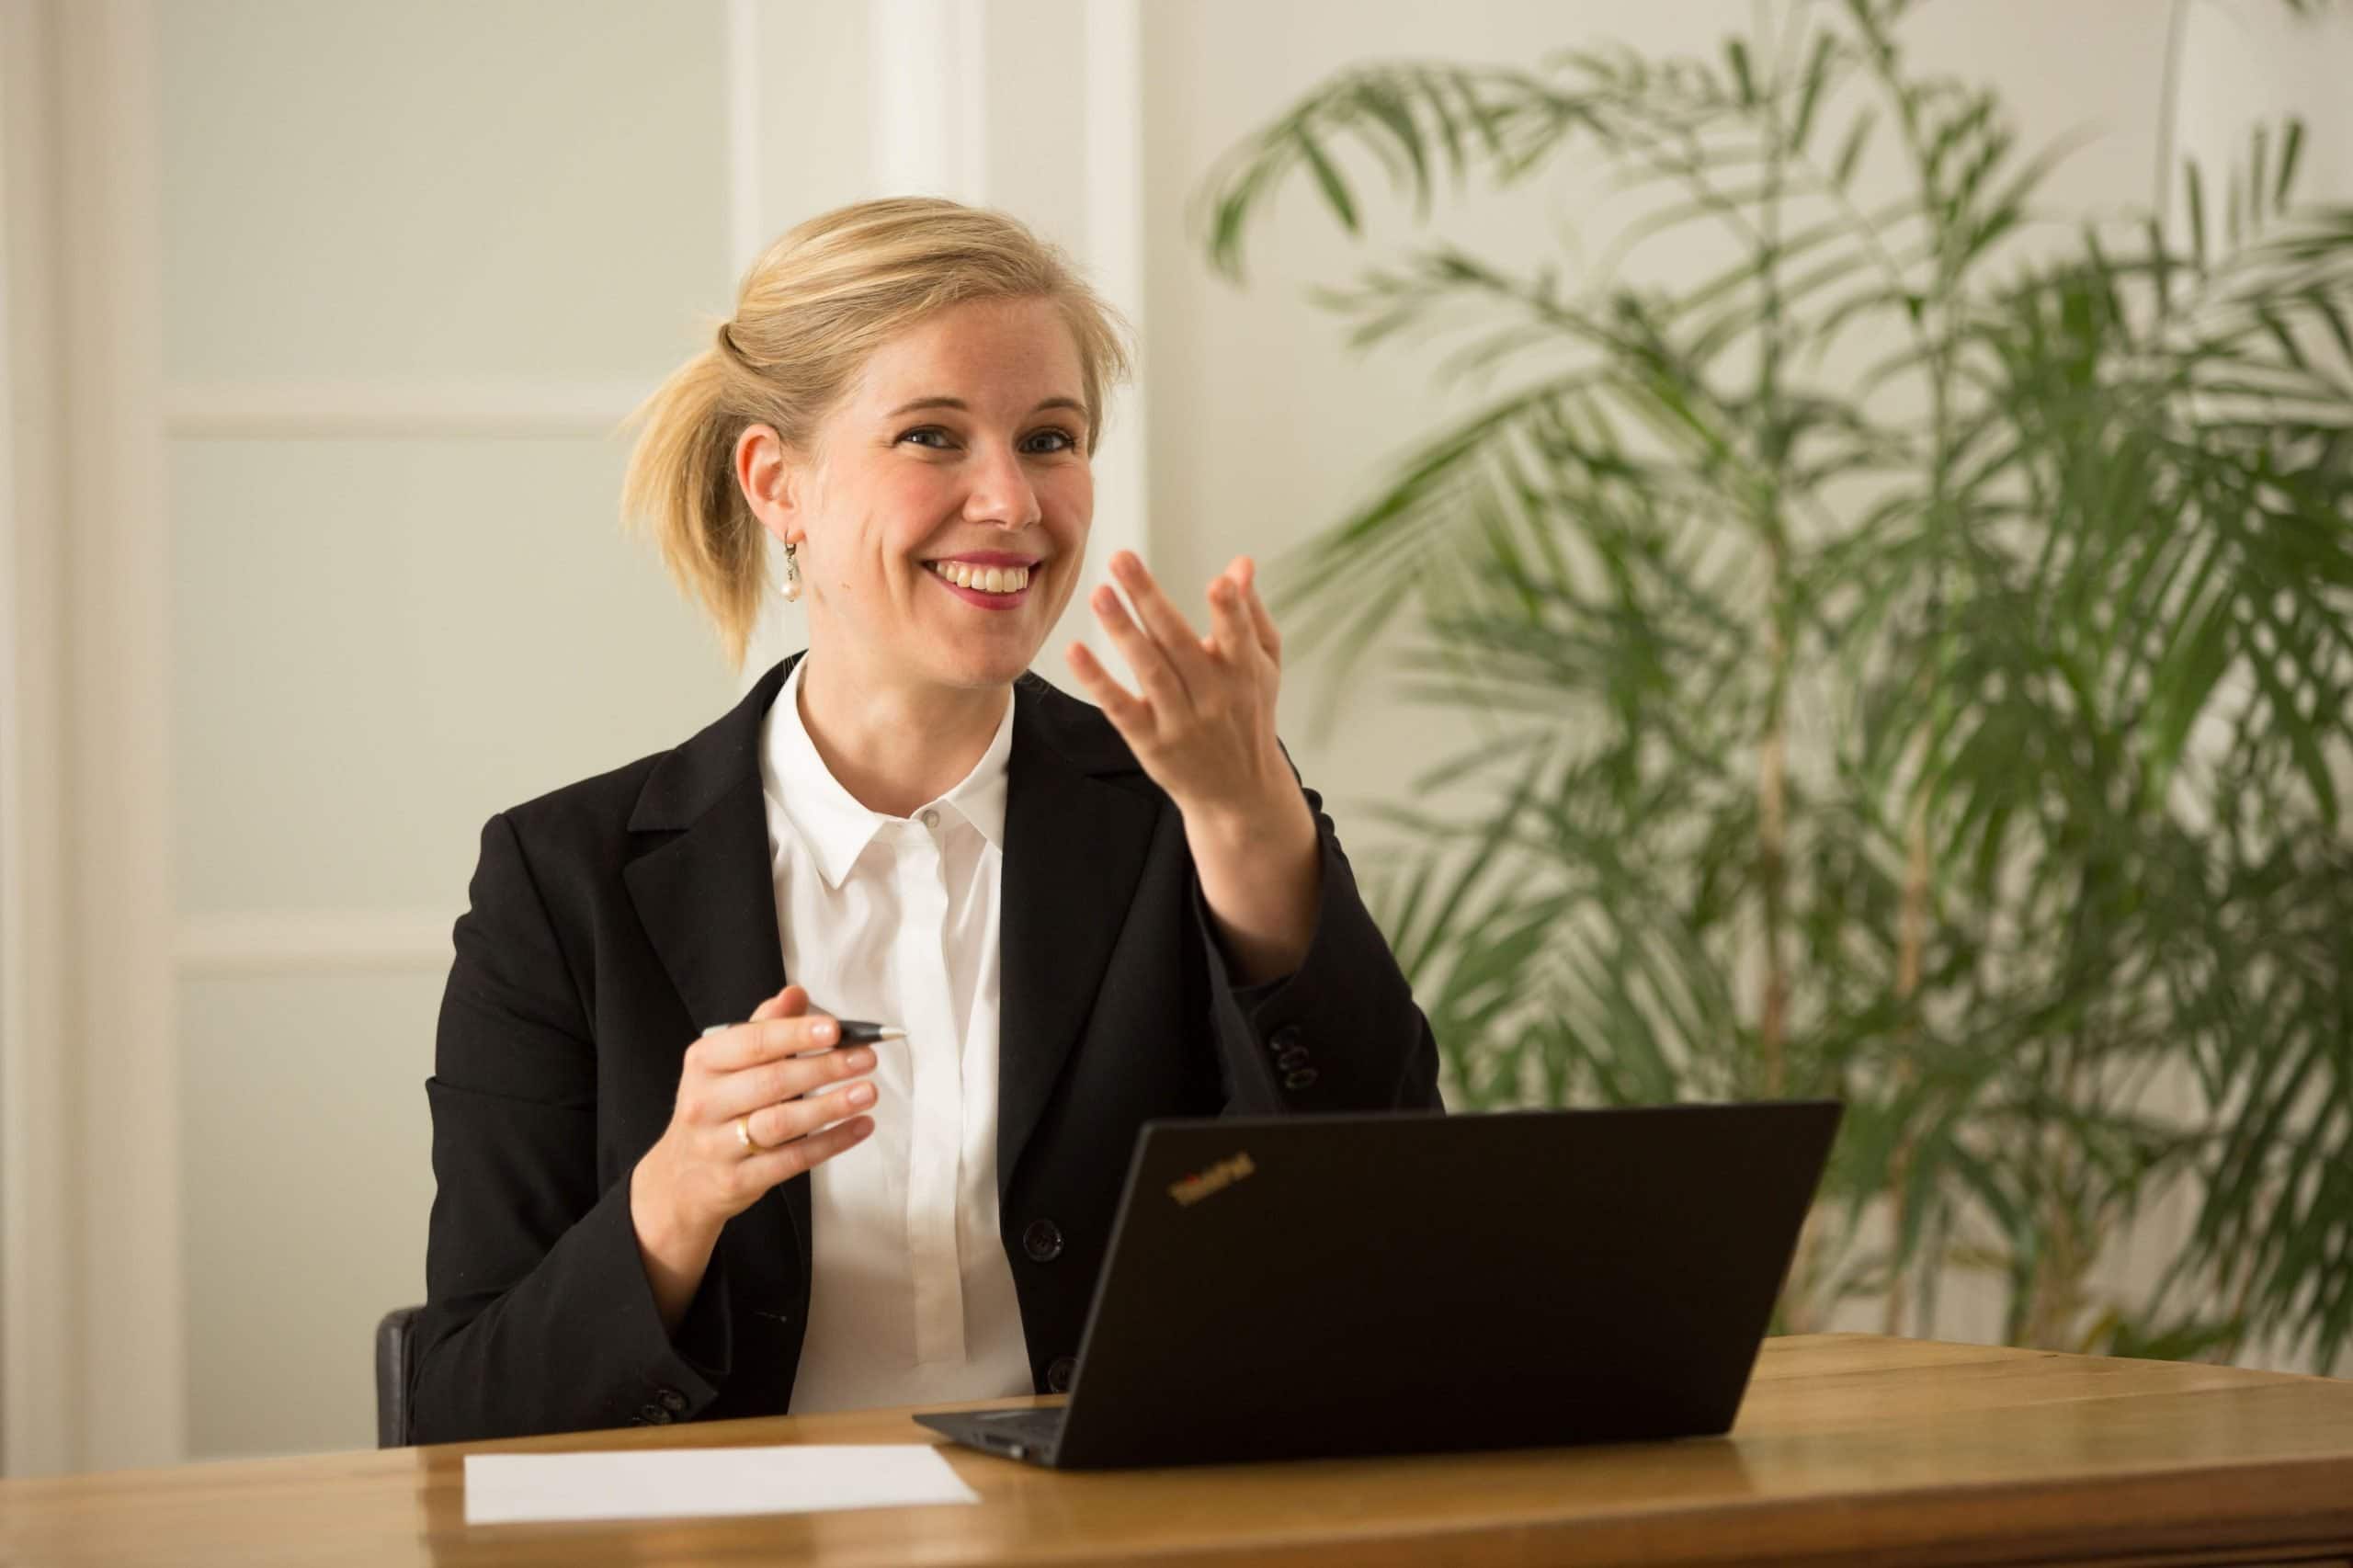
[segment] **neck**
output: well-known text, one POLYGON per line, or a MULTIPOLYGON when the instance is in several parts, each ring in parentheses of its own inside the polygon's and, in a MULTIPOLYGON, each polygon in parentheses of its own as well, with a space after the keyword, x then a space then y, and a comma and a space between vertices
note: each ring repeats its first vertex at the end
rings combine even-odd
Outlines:
POLYGON ((828 771, 858 802, 879 813, 904 818, 959 783, 970 773, 992 743, 1012 695, 1010 686, 968 688, 930 686, 911 687, 872 678, 832 654, 822 660, 804 654, 799 688, 799 711, 803 725, 828 771))

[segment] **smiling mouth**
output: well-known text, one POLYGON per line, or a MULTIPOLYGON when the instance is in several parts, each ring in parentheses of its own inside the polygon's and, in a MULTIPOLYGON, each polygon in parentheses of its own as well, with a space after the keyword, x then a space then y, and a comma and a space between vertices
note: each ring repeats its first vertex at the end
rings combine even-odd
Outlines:
POLYGON ((956 562, 934 561, 924 563, 933 574, 958 586, 977 592, 1009 596, 1017 593, 1028 586, 1035 568, 979 566, 956 562))

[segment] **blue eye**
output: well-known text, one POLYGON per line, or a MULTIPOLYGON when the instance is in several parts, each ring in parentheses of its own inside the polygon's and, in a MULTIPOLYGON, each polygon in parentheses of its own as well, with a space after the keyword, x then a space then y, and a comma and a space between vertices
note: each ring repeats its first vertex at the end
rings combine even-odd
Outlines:
MULTIPOLYGON (((1058 426, 1035 432, 1030 438, 1033 442, 1042 437, 1050 438, 1061 444, 1040 447, 1033 446, 1027 449, 1037 455, 1051 455, 1078 450, 1077 438, 1070 432, 1058 426)), ((950 433, 938 426, 921 426, 904 431, 896 439, 903 443, 912 437, 927 436, 940 437, 943 443, 953 442, 950 433)), ((930 449, 948 449, 944 444, 930 449)), ((918 442, 919 445, 931 446, 926 442, 918 442)))

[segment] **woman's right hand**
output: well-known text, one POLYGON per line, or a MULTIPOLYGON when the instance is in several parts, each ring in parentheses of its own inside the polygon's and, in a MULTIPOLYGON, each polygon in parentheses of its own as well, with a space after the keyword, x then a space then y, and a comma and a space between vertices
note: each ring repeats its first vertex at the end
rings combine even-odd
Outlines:
POLYGON ((793 984, 756 1008, 751 1020, 698 1039, 686 1051, 672 1120, 648 1156, 676 1221, 683 1229, 713 1233, 774 1187, 843 1152, 873 1131, 872 1116, 855 1114, 873 1103, 876 1091, 871 1081, 841 1082, 870 1071, 875 1060, 871 1046, 834 1049, 839 1028, 831 1016, 809 1013, 808 992, 793 984), (735 1125, 742 1117, 754 1145, 748 1150, 735 1125))
POLYGON ((756 1008, 751 1020, 698 1039, 687 1048, 671 1122, 632 1172, 630 1200, 640 1252, 666 1329, 675 1331, 699 1284, 722 1226, 772 1187, 854 1146, 874 1130, 872 1116, 855 1114, 874 1102, 871 1082, 840 1083, 872 1069, 872 1046, 833 1049, 839 1028, 829 1015, 811 1015, 806 989, 793 984, 756 1008), (756 1147, 747 1149, 735 1126, 741 1117, 756 1147))

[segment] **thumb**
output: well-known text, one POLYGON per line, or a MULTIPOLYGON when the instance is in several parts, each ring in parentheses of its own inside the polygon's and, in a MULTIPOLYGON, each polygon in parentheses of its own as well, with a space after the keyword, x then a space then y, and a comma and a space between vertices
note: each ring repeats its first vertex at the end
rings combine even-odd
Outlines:
POLYGON ((761 1021, 799 1016, 808 1011, 809 994, 805 988, 792 983, 764 1002, 752 1013, 750 1021, 761 1021))

